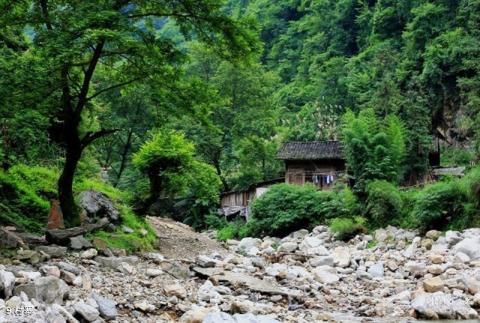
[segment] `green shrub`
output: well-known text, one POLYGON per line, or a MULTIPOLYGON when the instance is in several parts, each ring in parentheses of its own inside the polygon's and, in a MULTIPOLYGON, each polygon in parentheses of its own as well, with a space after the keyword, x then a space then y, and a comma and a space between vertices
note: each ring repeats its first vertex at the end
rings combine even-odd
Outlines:
POLYGON ((469 165, 471 161, 475 159, 475 151, 470 149, 450 147, 443 147, 441 158, 441 164, 448 166, 465 166, 469 165))
POLYGON ((217 231, 217 239, 220 241, 226 241, 232 239, 241 238, 240 232, 241 234, 242 230, 246 230, 244 229, 245 225, 245 221, 238 221, 232 222, 228 224, 228 225, 217 231))
POLYGON ((0 223, 15 225, 25 230, 33 232, 40 232, 44 228, 46 224, 50 206, 49 199, 56 195, 56 185, 58 173, 54 170, 37 166, 15 165, 7 171, 0 171, 0 223))
POLYGON ((465 212, 465 217, 469 227, 476 227, 480 226, 480 166, 477 166, 469 171, 460 181, 460 186, 467 198, 467 202, 464 204, 465 212))
MULTIPOLYGON (((56 170, 38 166, 16 165, 5 171, 0 171, 0 224, 14 225, 31 232, 42 233, 45 229, 50 208, 50 199, 55 198, 57 194, 57 184, 58 174, 56 170)), ((151 249, 156 238, 153 230, 144 220, 137 217, 125 202, 128 198, 128 194, 117 189, 106 183, 99 180, 83 178, 78 178, 74 185, 74 192, 78 193, 85 190, 92 189, 103 193, 111 199, 120 212, 122 223, 134 230, 133 234, 125 234, 119 228, 114 232, 99 232, 94 234, 105 240, 111 247, 122 248, 130 250, 151 249), (142 233, 144 229, 147 233, 144 237, 142 233)))
POLYGON ((208 214, 205 218, 205 221, 207 228, 211 229, 215 229, 218 230, 223 228, 227 226, 228 224, 227 220, 222 216, 220 216, 216 214, 210 213, 212 214, 208 214))
POLYGON ((473 203, 478 207, 480 207, 480 166, 476 166, 478 167, 473 168, 469 171, 466 174, 460 181, 460 185, 462 190, 467 196, 468 200, 473 203))
POLYGON ((322 215, 322 219, 328 219, 346 217, 350 217, 354 214, 361 214, 362 208, 358 201, 356 197, 350 188, 345 187, 340 190, 332 191, 324 191, 318 192, 319 199, 318 200, 321 205, 320 210, 319 210, 322 215))
POLYGON ((303 228, 308 228, 314 223, 323 222, 322 205, 322 200, 327 196, 317 191, 314 186, 310 185, 301 186, 286 184, 278 184, 272 186, 266 193, 252 203, 251 208, 252 217, 258 227, 255 233, 258 235, 274 235, 279 236, 286 235, 293 231, 303 228))
POLYGON ((420 193, 421 189, 415 188, 411 188, 406 190, 401 191, 400 194, 402 201, 402 210, 399 217, 394 220, 392 224, 406 229, 416 229, 419 225, 419 220, 414 215, 413 209, 414 209, 417 199, 418 194, 420 193))
POLYGON ((366 214, 368 215, 369 223, 374 227, 382 227, 389 224, 393 224, 394 220, 400 218, 403 206, 403 201, 401 195, 396 186, 386 181, 373 181, 368 184, 367 187, 366 214))
POLYGON ((466 216, 465 207, 464 205, 467 200, 467 196, 460 186, 458 181, 452 181, 450 182, 439 182, 429 186, 418 192, 413 209, 413 215, 418 221, 419 228, 425 231, 432 229, 440 230, 444 230, 448 228, 457 229, 461 229, 469 225, 466 216))
POLYGON ((367 231, 366 226, 365 228, 366 223, 366 219, 362 217, 355 217, 351 218, 335 218, 330 221, 330 230, 334 233, 336 238, 340 240, 346 241, 352 238, 356 235, 360 233, 366 233, 367 231))

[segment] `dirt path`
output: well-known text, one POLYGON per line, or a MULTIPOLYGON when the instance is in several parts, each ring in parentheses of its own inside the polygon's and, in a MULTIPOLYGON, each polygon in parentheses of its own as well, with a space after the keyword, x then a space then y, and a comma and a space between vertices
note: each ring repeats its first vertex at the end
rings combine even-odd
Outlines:
POLYGON ((159 252, 168 258, 176 260, 195 260, 196 256, 203 254, 219 253, 223 255, 227 253, 227 251, 220 243, 194 231, 188 226, 170 219, 158 217, 149 217, 146 217, 148 221, 156 231, 158 238, 157 248, 159 252))

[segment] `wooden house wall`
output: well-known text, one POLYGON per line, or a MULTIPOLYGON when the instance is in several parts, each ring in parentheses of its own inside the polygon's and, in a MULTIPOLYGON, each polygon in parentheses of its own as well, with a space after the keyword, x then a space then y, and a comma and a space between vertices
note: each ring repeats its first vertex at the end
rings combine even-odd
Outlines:
POLYGON ((255 189, 251 190, 238 192, 233 192, 224 194, 221 198, 221 207, 236 206, 240 206, 247 207, 253 199, 255 196, 255 189))
POLYGON ((345 161, 340 159, 334 159, 330 160, 313 161, 311 160, 299 161, 298 160, 292 161, 285 161, 286 169, 285 178, 285 182, 292 184, 303 185, 307 182, 311 182, 310 178, 312 174, 333 173, 341 172, 345 170, 345 161))

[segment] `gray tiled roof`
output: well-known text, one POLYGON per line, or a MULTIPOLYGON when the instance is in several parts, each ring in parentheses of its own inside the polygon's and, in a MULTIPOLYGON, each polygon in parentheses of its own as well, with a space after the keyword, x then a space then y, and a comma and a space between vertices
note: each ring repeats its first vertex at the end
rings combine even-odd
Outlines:
POLYGON ((339 141, 314 141, 310 142, 288 142, 284 144, 280 150, 277 155, 278 158, 284 160, 310 160, 333 159, 343 159, 342 146, 339 141))

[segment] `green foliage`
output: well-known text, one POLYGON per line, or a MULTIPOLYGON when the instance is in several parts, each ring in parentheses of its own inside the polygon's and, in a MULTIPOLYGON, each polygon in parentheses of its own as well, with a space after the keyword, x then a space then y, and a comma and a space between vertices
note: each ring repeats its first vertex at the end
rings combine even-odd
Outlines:
POLYGON ((166 198, 173 202, 172 212, 174 216, 195 228, 200 229, 205 227, 205 215, 210 213, 218 204, 221 181, 214 167, 198 160, 194 159, 195 148, 192 142, 186 139, 182 133, 171 131, 163 131, 153 135, 151 140, 147 141, 133 157, 133 163, 141 171, 148 175, 150 182, 150 192, 149 203, 156 203, 158 198, 166 198))
MULTIPOLYGON (((324 218, 328 220, 333 218, 340 217, 350 217, 356 214, 362 214, 362 207, 357 198, 349 187, 340 187, 332 191, 321 191, 317 193, 320 197, 321 207, 321 212, 324 218)), ((319 224, 323 224, 320 221, 319 224)))
POLYGON ((457 181, 451 181, 449 182, 439 182, 431 185, 420 191, 416 197, 415 204, 412 212, 417 221, 418 226, 424 231, 432 229, 443 230, 448 228, 455 229, 462 229, 467 225, 468 221, 466 218, 464 203, 468 200, 457 181))
POLYGON ((348 169, 355 180, 354 191, 362 197, 365 193, 368 182, 374 180, 385 180, 394 183, 398 183, 403 173, 403 161, 405 157, 405 132, 402 123, 397 117, 390 115, 383 120, 379 120, 375 115, 373 109, 362 110, 356 117, 351 110, 345 114, 342 128, 344 151, 348 169))
POLYGON ((309 185, 301 186, 286 184, 278 184, 272 186, 267 192, 253 202, 251 206, 251 212, 252 216, 260 227, 259 231, 266 235, 275 235, 279 236, 286 235, 295 230, 308 227, 315 222, 320 222, 323 218, 321 211, 321 200, 323 196, 318 193, 314 186, 309 185))
POLYGON ((301 186, 286 184, 278 184, 272 186, 266 193, 252 203, 251 210, 252 216, 244 230, 244 234, 252 236, 273 235, 285 235, 295 230, 306 228, 310 228, 315 225, 324 223, 326 219, 330 219, 336 217, 350 216, 359 210, 359 206, 355 197, 348 188, 338 191, 317 191, 314 186, 309 185, 301 186))
MULTIPOLYGON (((56 170, 38 166, 29 166, 20 164, 14 166, 7 171, 0 171, 0 224, 17 225, 23 229, 31 232, 42 233, 45 229, 50 206, 49 200, 56 197, 56 189, 58 174, 56 170)), ((126 235, 119 228, 116 233, 102 232, 97 234, 103 238, 109 238, 112 242, 112 246, 123 247, 130 250, 137 249, 147 249, 152 247, 155 240, 155 235, 152 229, 144 220, 138 218, 124 202, 128 199, 127 195, 107 183, 91 178, 79 178, 75 184, 75 192, 79 193, 85 190, 92 189, 103 193, 111 199, 119 210, 123 224, 135 230, 134 234, 126 235), (139 234, 142 229, 146 230, 147 236, 139 234)))
POLYGON ((386 181, 373 181, 368 184, 367 187, 366 214, 368 215, 370 225, 374 227, 383 227, 389 224, 393 224, 395 220, 399 219, 403 214, 403 200, 401 195, 396 186, 386 181))
POLYGON ((194 145, 190 142, 186 140, 184 134, 172 131, 167 132, 158 132, 153 134, 151 139, 143 144, 138 152, 134 155, 133 160, 134 165, 139 168, 142 172, 148 173, 152 170, 163 170, 172 167, 180 168, 191 161, 193 157, 195 149, 194 145))
POLYGON ((475 153, 473 150, 465 148, 446 147, 442 147, 441 154, 441 164, 444 166, 469 166, 471 162, 475 160, 475 153))
POLYGON ((365 228, 366 223, 366 219, 357 216, 352 218, 335 218, 330 221, 330 230, 334 233, 336 238, 340 240, 346 241, 352 238, 356 235, 360 233, 366 233, 367 231, 366 226, 365 228))
POLYGON ((211 214, 206 215, 205 219, 205 223, 207 227, 207 228, 219 230, 228 225, 228 221, 223 217, 218 215, 218 214, 211 213, 211 214))
POLYGON ((242 223, 240 222, 233 222, 235 223, 231 223, 217 231, 217 239, 220 241, 226 241, 231 239, 240 238, 239 234, 242 223))
POLYGON ((194 144, 188 141, 182 133, 171 131, 155 132, 151 139, 144 143, 138 152, 133 155, 133 164, 142 172, 149 176, 150 184, 150 190, 151 198, 155 198, 163 194, 166 196, 174 196, 185 191, 188 179, 184 176, 179 176, 179 174, 184 174, 192 164, 195 151, 194 144))
POLYGON ((0 171, 0 222, 6 224, 19 226, 23 229, 30 231, 39 232, 45 227, 50 206, 49 199, 55 197, 56 189, 57 172, 53 170, 37 166, 32 167, 25 165, 15 165, 7 171, 0 171))
POLYGON ((220 179, 215 170, 211 165, 199 161, 193 160, 185 175, 187 179, 187 185, 188 189, 185 195, 178 199, 174 207, 176 208, 175 212, 178 213, 183 222, 190 225, 196 229, 201 229, 208 225, 204 216, 210 213, 216 211, 219 201, 219 195, 221 184, 220 179))

